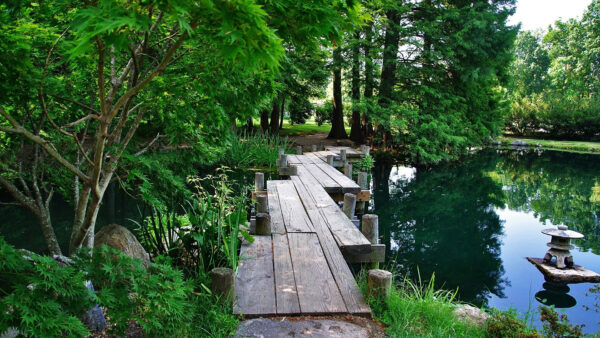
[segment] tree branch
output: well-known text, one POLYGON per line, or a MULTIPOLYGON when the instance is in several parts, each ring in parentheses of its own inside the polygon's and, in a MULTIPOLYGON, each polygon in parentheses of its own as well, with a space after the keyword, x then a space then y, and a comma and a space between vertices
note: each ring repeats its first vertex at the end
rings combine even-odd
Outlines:
POLYGON ((141 155, 147 151, 161 136, 160 133, 157 133, 157 134, 151 142, 146 146, 139 151, 134 154, 136 157, 141 155))
POLYGON ((39 136, 32 133, 27 130, 22 126, 11 116, 0 106, 0 114, 9 121, 13 128, 8 128, 0 125, 0 130, 9 133, 20 134, 24 136, 31 141, 39 145, 51 156, 67 169, 69 170, 86 182, 89 182, 89 177, 82 172, 75 166, 59 154, 50 142, 39 136))
POLYGON ((100 115, 100 112, 96 110, 92 107, 76 101, 71 99, 62 97, 57 95, 49 95, 60 100, 67 101, 75 104, 92 112, 97 115, 100 115))

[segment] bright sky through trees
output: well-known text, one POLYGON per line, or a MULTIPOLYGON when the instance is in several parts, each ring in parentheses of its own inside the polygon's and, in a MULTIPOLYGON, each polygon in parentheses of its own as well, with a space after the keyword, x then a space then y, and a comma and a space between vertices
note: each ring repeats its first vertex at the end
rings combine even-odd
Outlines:
POLYGON ((580 19, 584 11, 592 1, 588 0, 518 0, 516 13, 509 18, 509 24, 513 25, 521 22, 521 30, 531 30, 540 29, 547 30, 547 26, 559 19, 566 20, 570 18, 576 18, 580 19))

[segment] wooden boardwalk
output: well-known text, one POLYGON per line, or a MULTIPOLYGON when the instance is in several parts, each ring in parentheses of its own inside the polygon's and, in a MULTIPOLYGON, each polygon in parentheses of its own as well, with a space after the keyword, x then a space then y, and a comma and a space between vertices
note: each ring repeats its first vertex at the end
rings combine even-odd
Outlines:
POLYGON ((268 211, 271 221, 271 235, 254 236, 254 243, 243 242, 235 283, 234 313, 247 317, 268 316, 346 314, 370 316, 371 310, 364 300, 352 273, 345 260, 346 252, 355 255, 368 254, 373 246, 341 210, 320 181, 328 177, 330 185, 339 191, 360 191, 358 185, 312 154, 289 156, 290 164, 298 164, 298 175, 291 176, 289 180, 275 180, 267 182, 268 211), (340 179, 333 170, 348 180, 340 179))

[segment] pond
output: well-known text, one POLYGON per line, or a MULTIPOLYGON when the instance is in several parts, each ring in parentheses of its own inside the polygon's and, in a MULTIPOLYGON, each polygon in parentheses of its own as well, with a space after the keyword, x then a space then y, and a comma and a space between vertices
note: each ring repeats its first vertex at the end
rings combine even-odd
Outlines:
POLYGON ((554 304, 559 311, 566 313, 572 323, 585 324, 584 332, 600 332, 600 294, 588 292, 595 284, 570 284, 568 294, 545 291, 543 275, 524 257, 543 257, 549 237, 539 232, 543 229, 562 224, 585 235, 583 240, 575 241, 576 248, 572 252, 576 264, 600 273, 600 156, 549 151, 524 151, 487 149, 468 156, 457 162, 426 169, 378 164, 373 171, 371 212, 378 214, 382 241, 387 247, 386 255, 388 267, 413 279, 429 280, 434 273, 436 287, 458 291, 457 297, 462 301, 507 310, 512 307, 522 313, 530 312, 534 326, 542 326, 536 312, 541 302, 554 304))

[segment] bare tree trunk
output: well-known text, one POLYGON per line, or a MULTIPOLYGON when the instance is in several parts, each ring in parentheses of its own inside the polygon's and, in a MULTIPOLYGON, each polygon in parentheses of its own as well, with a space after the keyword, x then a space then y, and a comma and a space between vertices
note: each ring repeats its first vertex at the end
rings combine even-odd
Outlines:
POLYGON ((342 57, 340 48, 339 46, 333 49, 333 109, 331 118, 332 124, 331 129, 327 137, 331 139, 344 139, 348 138, 344 125, 341 84, 341 77, 342 57))
POLYGON ((370 106, 370 100, 373 96, 375 86, 374 79, 374 75, 373 58, 371 54, 371 49, 373 41, 373 24, 366 27, 365 34, 364 46, 365 72, 365 76, 364 97, 368 103, 366 111, 362 116, 362 125, 364 137, 371 137, 373 132, 373 128, 370 122, 371 109, 370 106))
POLYGON ((269 111, 266 109, 261 110, 260 121, 261 130, 263 134, 267 132, 268 131, 269 123, 269 111))
POLYGON ((360 101, 360 61, 359 57, 360 49, 359 43, 360 39, 360 32, 355 32, 354 43, 352 47, 352 68, 351 72, 352 74, 351 85, 352 107, 352 120, 350 136, 351 140, 357 143, 364 143, 364 135, 361 126, 361 115, 357 106, 360 101))
POLYGON ((285 97, 282 98, 281 109, 279 125, 279 129, 282 129, 283 127, 284 116, 285 104, 285 97))
POLYGON ((270 129, 271 134, 277 134, 279 129, 279 110, 280 106, 277 99, 274 99, 271 112, 270 129))

